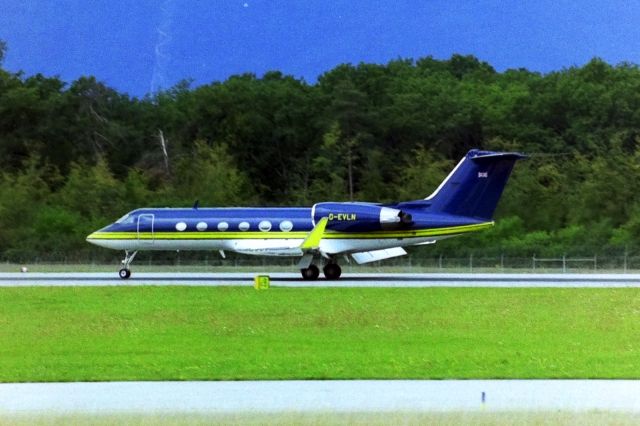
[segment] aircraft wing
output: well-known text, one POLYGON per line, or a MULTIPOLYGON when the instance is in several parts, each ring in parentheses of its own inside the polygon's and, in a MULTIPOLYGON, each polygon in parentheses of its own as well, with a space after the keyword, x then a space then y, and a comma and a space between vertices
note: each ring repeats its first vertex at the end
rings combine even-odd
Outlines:
POLYGON ((420 243, 414 244, 416 246, 422 245, 426 245, 435 244, 436 242, 435 238, 434 240, 425 241, 420 243))
POLYGON ((250 255, 277 256, 291 257, 292 256, 301 256, 303 253, 298 246, 290 246, 274 245, 274 243, 270 241, 244 241, 240 241, 234 242, 233 251, 243 254, 250 255))
POLYGON ((400 256, 407 254, 407 252, 401 247, 397 247, 393 248, 385 249, 363 252, 353 253, 351 255, 358 264, 362 264, 385 259, 400 256))

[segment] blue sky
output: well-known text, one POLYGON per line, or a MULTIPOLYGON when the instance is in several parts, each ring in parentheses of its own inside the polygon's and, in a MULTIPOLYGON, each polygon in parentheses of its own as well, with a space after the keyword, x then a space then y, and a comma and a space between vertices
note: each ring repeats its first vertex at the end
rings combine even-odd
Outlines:
POLYGON ((584 63, 596 55, 614 64, 624 61, 640 63, 640 2, 586 0, 582 1, 544 0, 537 1, 381 0, 324 1, 314 0, 157 0, 118 1, 95 0, 23 1, 0 0, 0 36, 10 47, 3 67, 12 71, 22 70, 28 75, 40 72, 70 81, 82 75, 93 75, 110 86, 136 96, 141 96, 160 87, 166 88, 185 78, 193 78, 196 85, 224 79, 235 73, 252 72, 260 75, 269 70, 277 70, 314 82, 320 74, 341 63, 375 62, 384 63, 396 58, 417 58, 430 55, 444 60, 454 53, 472 54, 502 70, 521 67, 546 72, 584 63))

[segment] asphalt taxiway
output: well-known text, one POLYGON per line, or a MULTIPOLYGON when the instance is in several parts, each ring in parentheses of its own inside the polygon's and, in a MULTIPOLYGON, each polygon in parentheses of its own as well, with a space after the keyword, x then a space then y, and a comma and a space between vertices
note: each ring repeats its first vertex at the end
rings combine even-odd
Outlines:
POLYGON ((538 274, 524 273, 520 274, 480 273, 430 273, 418 274, 396 273, 347 273, 339 280, 328 280, 321 278, 315 281, 304 281, 298 273, 264 273, 258 270, 254 273, 138 273, 134 271, 130 279, 122 280, 115 273, 0 273, 0 287, 55 286, 139 286, 144 285, 169 286, 252 286, 256 275, 270 275, 271 285, 279 287, 561 287, 588 287, 601 288, 624 287, 640 287, 640 274, 538 274))
POLYGON ((104 382, 82 383, 34 383, 0 384, 0 413, 109 413, 128 412, 147 413, 170 412, 237 413, 250 412, 374 412, 491 410, 496 411, 519 410, 611 410, 629 412, 640 412, 640 381, 628 380, 443 380, 439 381, 411 380, 341 380, 335 381, 231 381, 209 382, 104 382))

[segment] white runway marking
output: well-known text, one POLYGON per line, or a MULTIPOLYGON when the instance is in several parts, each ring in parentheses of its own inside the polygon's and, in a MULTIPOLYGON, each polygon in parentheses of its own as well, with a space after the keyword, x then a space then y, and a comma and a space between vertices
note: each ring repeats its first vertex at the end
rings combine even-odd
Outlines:
POLYGON ((101 413, 136 412, 140 413, 171 412, 359 412, 487 410, 497 411, 514 410, 611 410, 633 412, 640 412, 640 381, 624 380, 455 380, 429 381, 415 380, 379 381, 354 380, 350 381, 247 381, 225 382, 121 382, 0 384, 0 413, 69 413, 78 412, 101 413))
MULTIPOLYGON (((315 281, 303 281, 298 273, 270 273, 272 286, 283 287, 586 287, 601 288, 624 287, 640 287, 640 274, 482 274, 464 273, 452 274, 442 273, 422 274, 356 273, 344 274, 341 279, 333 281, 322 279, 315 281)), ((133 272, 132 278, 125 280, 119 279, 116 273, 0 273, 0 287, 55 286, 128 286, 153 285, 162 286, 168 285, 189 286, 252 286, 254 278, 261 271, 257 270, 254 274, 248 273, 139 273, 133 272)))

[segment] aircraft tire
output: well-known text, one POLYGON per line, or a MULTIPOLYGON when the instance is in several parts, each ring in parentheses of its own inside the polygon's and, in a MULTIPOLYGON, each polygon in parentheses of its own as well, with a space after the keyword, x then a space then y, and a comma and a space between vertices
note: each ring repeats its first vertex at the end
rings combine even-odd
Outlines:
POLYGON ((328 263, 323 269, 323 271, 326 279, 331 280, 336 280, 340 278, 341 274, 341 269, 339 265, 335 263, 328 263))
POLYGON ((319 276, 319 270, 317 266, 312 264, 307 268, 305 268, 301 269, 301 274, 304 280, 316 280, 319 276))
POLYGON ((131 272, 129 269, 123 268, 119 270, 119 277, 122 279, 127 279, 131 276, 131 272))

